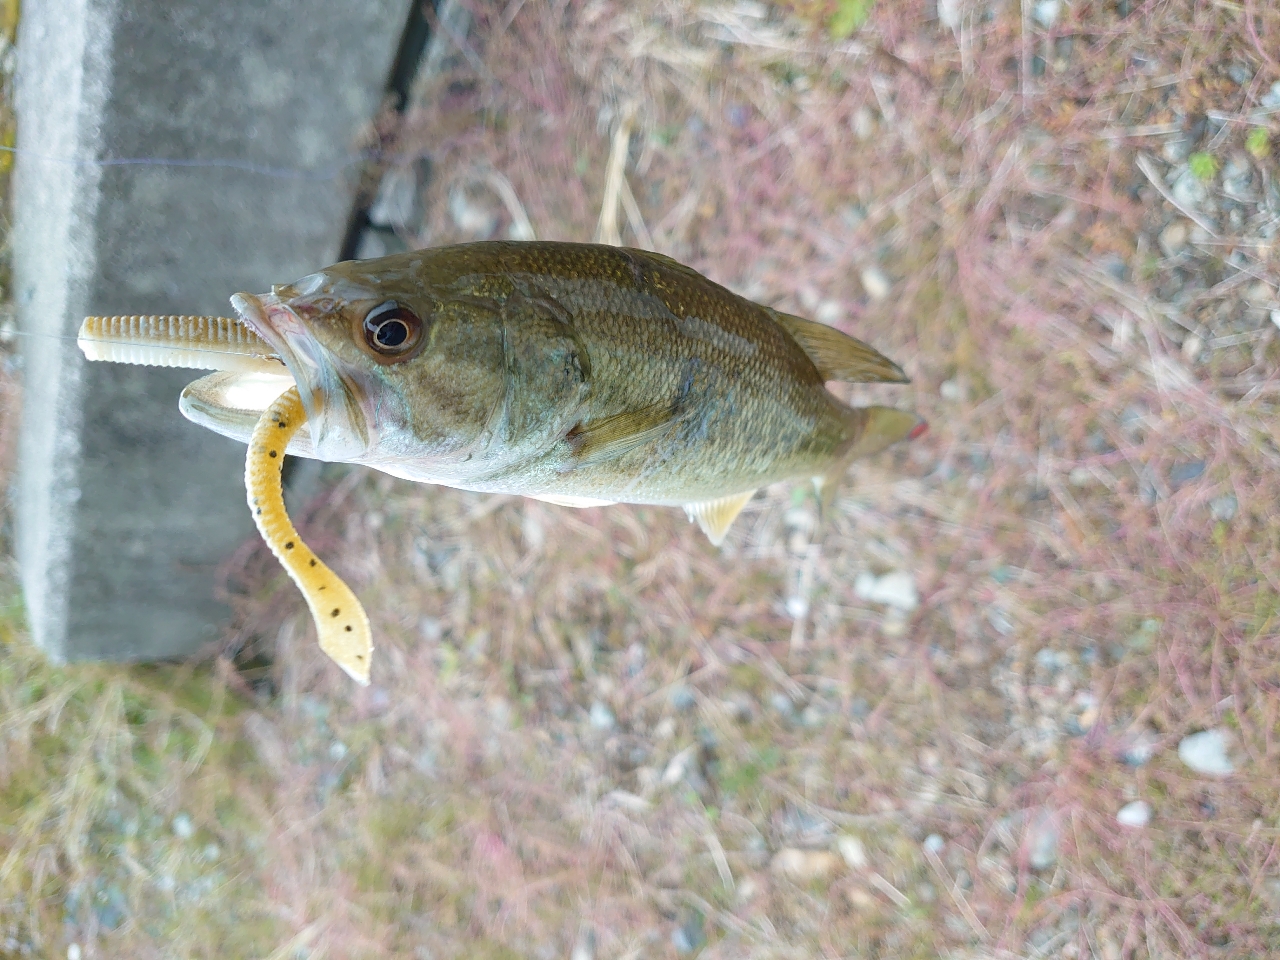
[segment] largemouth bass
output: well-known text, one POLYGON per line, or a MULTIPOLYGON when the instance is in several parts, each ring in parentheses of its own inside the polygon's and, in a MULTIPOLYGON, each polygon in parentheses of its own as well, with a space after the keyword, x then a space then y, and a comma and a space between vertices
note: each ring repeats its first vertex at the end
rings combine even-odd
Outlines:
MULTIPOLYGON (((308 421, 288 448, 293 455, 364 464, 398 477, 476 491, 518 494, 572 506, 630 503, 683 506, 717 544, 757 487, 804 475, 834 484, 850 462, 923 430, 923 422, 913 414, 885 407, 849 408, 825 388, 825 381, 907 382, 903 370, 869 346, 836 330, 750 302, 666 256, 594 244, 489 242, 437 248, 379 259, 341 263, 262 296, 238 293, 232 301, 244 324, 267 343, 298 387, 308 421)), ((185 416, 224 435, 247 441, 263 409, 239 406, 235 390, 247 373, 219 373, 188 386, 179 404, 185 416)))
POLYGON ((278 470, 284 454, 362 464, 402 478, 476 491, 517 494, 571 507, 628 503, 682 506, 716 545, 759 486, 794 477, 814 477, 828 501, 850 461, 924 432, 924 422, 912 413, 886 407, 850 408, 825 388, 826 381, 904 383, 903 370, 868 345, 832 328, 750 302, 664 255, 610 246, 548 242, 483 242, 431 249, 374 260, 342 262, 264 295, 236 294, 231 301, 240 319, 179 317, 87 318, 80 342, 89 358, 218 369, 184 389, 179 408, 191 421, 252 445, 246 477, 259 528, 306 595, 329 652, 347 643, 347 672, 367 682, 370 647, 358 600, 325 606, 326 590, 346 589, 296 538, 279 498, 278 470))

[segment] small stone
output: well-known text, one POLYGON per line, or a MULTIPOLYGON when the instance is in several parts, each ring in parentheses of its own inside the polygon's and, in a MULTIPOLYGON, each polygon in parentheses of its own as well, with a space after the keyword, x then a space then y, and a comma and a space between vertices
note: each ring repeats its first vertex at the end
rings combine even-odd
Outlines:
POLYGON ((939 20, 947 28, 954 31, 959 29, 962 23, 963 13, 963 0, 938 0, 937 9, 939 20))
POLYGON ((939 393, 942 399, 952 402, 962 402, 966 397, 966 392, 962 384, 957 379, 949 379, 941 384, 939 388, 939 393))
POLYGON ((1176 463, 1169 470, 1169 482, 1176 487, 1183 485, 1199 478, 1204 473, 1206 465, 1204 460, 1196 460, 1176 463))
POLYGON ((588 930, 581 934, 570 955, 570 960, 594 960, 594 946, 595 940, 594 933, 588 930))
POLYGON ((839 302, 831 299, 820 301, 814 313, 814 320, 829 326, 836 324, 843 315, 843 308, 839 302))
POLYGON ((890 280, 882 270, 875 266, 870 266, 863 269, 860 274, 861 283, 868 296, 873 300, 878 302, 886 299, 889 295, 892 288, 890 280))
POLYGON ((790 596, 785 602, 785 607, 787 614, 794 620, 798 620, 806 616, 809 610, 809 602, 805 597, 799 596, 790 596))
POLYGON ((611 709, 605 704, 599 701, 594 701, 591 706, 589 713, 589 723, 593 729, 604 731, 612 730, 616 725, 616 719, 611 709))
POLYGON ((805 850, 794 848, 784 848, 775 855, 771 863, 771 871, 776 875, 801 884, 824 880, 834 874, 839 865, 839 858, 833 853, 826 851, 805 850))
POLYGON ((665 717, 658 723, 654 729, 654 735, 657 740, 667 740, 672 738, 676 731, 676 724, 674 719, 670 717, 665 717))
POLYGON ((886 605, 905 612, 910 612, 917 608, 919 601, 917 590, 912 575, 904 571, 892 571, 878 577, 865 571, 856 577, 854 585, 855 596, 864 601, 886 605))
POLYGON ((901 610, 890 608, 885 613, 880 626, 881 634, 888 639, 896 639, 905 636, 910 624, 908 614, 901 610))
POLYGON ((922 846, 926 853, 937 855, 941 853, 945 846, 945 840, 941 835, 934 833, 927 836, 924 841, 922 846))
POLYGON ((1183 169, 1179 176, 1174 180, 1170 188, 1170 194, 1178 204, 1186 208, 1196 209, 1208 199, 1208 191, 1204 183, 1191 172, 1188 167, 1183 169))
POLYGON ((211 862, 217 860, 220 854, 220 849, 218 845, 214 843, 209 843, 202 849, 202 856, 206 861, 211 862))
POLYGON ((1062 4, 1061 0, 1037 0, 1033 8, 1033 17, 1040 26, 1046 30, 1052 28, 1060 15, 1062 4))
POLYGON ((1074 487, 1082 488, 1088 486, 1093 482, 1094 476, 1092 472, 1088 469, 1083 467, 1076 467, 1071 470, 1068 476, 1069 483, 1074 487))
POLYGON ((1265 282, 1260 281, 1251 285, 1245 294, 1245 298, 1247 302, 1257 305, 1266 306, 1274 302, 1276 298, 1275 292, 1271 286, 1265 282))
POLYGON ((668 764, 662 776, 662 783, 666 786, 673 786, 685 779, 688 774, 696 767, 697 744, 688 747, 676 754, 668 764))
POLYGON ((795 709, 794 704, 791 698, 780 692, 776 691, 769 696, 769 703, 772 709, 785 718, 790 718, 794 713, 795 709))
POLYGON ((1161 148, 1161 155, 1164 160, 1171 164, 1181 163, 1189 157, 1192 151, 1192 144, 1187 138, 1180 136, 1175 136, 1166 141, 1161 148))
POLYGON ((1251 188, 1253 177, 1252 167, 1248 158, 1241 154, 1234 154, 1229 158, 1222 171, 1222 186, 1223 192, 1228 198, 1241 202, 1246 202, 1255 198, 1251 188))
POLYGON ((1280 329, 1280 308, 1269 311, 1269 317, 1273 325, 1278 329, 1280 329))
POLYGON ((1048 870, 1057 863, 1057 847, 1059 840, 1059 832, 1052 816, 1048 811, 1042 811, 1035 820, 1031 828, 1028 847, 1028 864, 1033 870, 1040 871, 1048 870))
POLYGON ((876 133, 876 122, 870 109, 864 105, 857 108, 850 119, 850 126, 856 138, 861 141, 868 141, 876 133))
POLYGON ((1116 815, 1116 820, 1120 825, 1131 828, 1143 828, 1149 823, 1152 813, 1150 805, 1144 801, 1138 800, 1127 804, 1120 809, 1116 815))
POLYGON ((852 870, 859 871, 864 870, 870 865, 863 842, 857 837, 844 833, 837 838, 837 849, 848 867, 852 870))
POLYGON ((1238 509, 1238 502, 1235 494, 1225 494, 1210 500, 1210 510, 1212 518, 1217 521, 1229 522, 1236 516, 1238 509))
POLYGON ((1204 340, 1195 334, 1188 334, 1181 345, 1181 352, 1183 357, 1187 362, 1192 363, 1196 362, 1202 354, 1204 346, 1204 340))
POLYGON ((1190 229, 1184 221, 1176 220, 1164 228, 1159 235, 1157 243, 1160 249, 1166 257, 1172 258, 1186 248, 1190 237, 1190 229))
POLYGON ((696 696, 690 688, 682 683, 670 689, 667 699, 673 709, 682 712, 692 709, 696 704, 696 696))
POLYGON ((855 909, 861 911, 871 911, 876 905, 876 901, 868 892, 860 887, 852 886, 846 892, 846 896, 851 906, 855 909))
POLYGON ((1210 729, 1187 736, 1179 743, 1178 754, 1183 763, 1196 772, 1211 776, 1224 777, 1233 773, 1235 768, 1227 752, 1228 739, 1225 731, 1218 729, 1210 729))
POLYGON ((1239 86, 1245 85, 1252 79, 1253 75, 1251 71, 1245 63, 1235 61, 1228 65, 1227 73, 1231 80, 1239 86))
POLYGON ((335 740, 330 745, 328 751, 328 755, 331 761, 336 762, 340 761, 347 755, 348 749, 345 743, 339 740, 335 740))
POLYGON ((1074 736, 1080 736, 1089 732, 1097 721, 1099 716, 1099 703, 1095 695, 1088 691, 1080 691, 1075 694, 1070 705, 1070 715, 1066 724, 1069 733, 1074 736))
POLYGON ((1148 762, 1154 755, 1160 739, 1153 731, 1144 728, 1139 730, 1131 736, 1122 751, 1121 758, 1125 763, 1135 767, 1141 766, 1148 762))
POLYGON ((814 703, 806 707, 802 712, 800 718, 801 725, 807 728, 814 729, 819 728, 824 725, 826 718, 826 711, 818 704, 814 703))
POLYGON ((193 836, 195 830, 193 822, 189 815, 181 813, 174 817, 172 824, 172 829, 175 836, 182 840, 186 840, 193 836))
POLYGON ((681 955, 691 954, 706 944, 706 938, 703 929, 704 917, 696 913, 674 930, 671 936, 671 941, 677 952, 681 955))
POLYGON ((79 944, 74 942, 69 944, 66 952, 67 960, 82 960, 82 949, 79 944))
POLYGON ((1263 95, 1260 99, 1261 106, 1265 108, 1280 108, 1280 80, 1274 82, 1267 93, 1263 95))

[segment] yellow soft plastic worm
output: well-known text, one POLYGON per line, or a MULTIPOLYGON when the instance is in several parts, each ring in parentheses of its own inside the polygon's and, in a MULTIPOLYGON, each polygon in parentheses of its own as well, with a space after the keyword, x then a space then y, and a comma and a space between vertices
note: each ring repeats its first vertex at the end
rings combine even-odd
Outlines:
POLYGON ((305 413, 296 387, 290 387, 267 408, 250 438, 245 477, 248 502, 261 535, 304 596, 314 619, 321 649, 357 682, 368 685, 373 647, 370 626, 364 608, 347 585, 323 563, 301 539, 286 512, 280 473, 287 444, 305 420, 305 413))

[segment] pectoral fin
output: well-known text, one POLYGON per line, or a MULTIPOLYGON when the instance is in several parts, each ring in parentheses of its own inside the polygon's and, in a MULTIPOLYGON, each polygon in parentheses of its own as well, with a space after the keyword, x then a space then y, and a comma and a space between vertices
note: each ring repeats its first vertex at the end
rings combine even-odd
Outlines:
POLYGON ((904 383, 910 380, 901 368, 867 344, 831 327, 768 308, 766 308, 774 320, 790 334, 818 369, 824 380, 836 380, 848 382, 881 382, 904 383))
POLYGON ((677 413, 672 404, 658 404, 635 411, 620 414, 587 424, 580 423, 571 430, 566 437, 576 457, 575 466, 584 466, 616 458, 636 447, 656 439, 669 428, 677 413))
POLYGON ((720 546, 733 521, 757 491, 753 490, 698 503, 686 504, 684 508, 689 518, 696 521, 713 545, 720 546))

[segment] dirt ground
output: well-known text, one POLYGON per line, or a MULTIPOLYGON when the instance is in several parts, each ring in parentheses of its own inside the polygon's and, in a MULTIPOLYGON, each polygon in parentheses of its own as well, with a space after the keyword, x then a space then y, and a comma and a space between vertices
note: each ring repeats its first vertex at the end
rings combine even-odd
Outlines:
MULTIPOLYGON (((377 131, 413 185, 393 242, 416 246, 493 236, 612 240, 666 252, 752 298, 853 332, 904 365, 913 384, 845 394, 919 410, 931 432, 852 470, 822 531, 807 484, 762 491, 717 549, 676 510, 628 507, 582 510, 413 485, 339 467, 298 525, 365 602, 379 643, 371 688, 357 689, 316 650, 304 605, 262 545, 247 542, 221 574, 237 614, 212 662, 182 667, 47 667, 26 643, 10 570, 0 672, 0 957, 833 958, 1239 958, 1280 953, 1280 66, 1280 9, 1264 0, 1184 2, 795 0, 790 3, 473 2, 404 123, 377 131)), ((7 363, 2 450, 11 450, 17 372, 7 363)))

